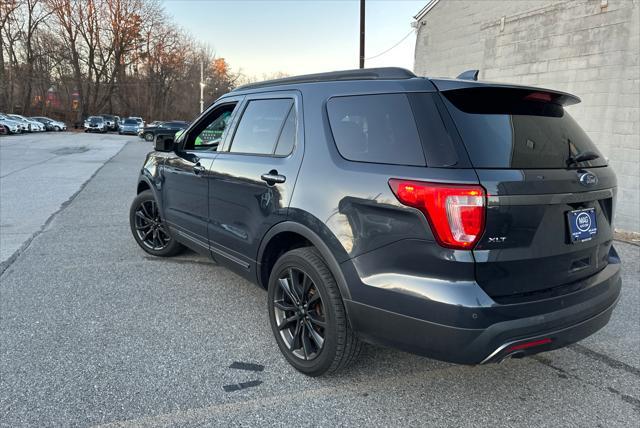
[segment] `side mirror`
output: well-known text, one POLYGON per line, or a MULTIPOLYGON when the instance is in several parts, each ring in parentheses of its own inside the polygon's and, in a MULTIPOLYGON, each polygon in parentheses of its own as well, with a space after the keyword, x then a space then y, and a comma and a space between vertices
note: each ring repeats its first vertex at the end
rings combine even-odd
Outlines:
POLYGON ((170 152, 175 150, 174 135, 165 134, 156 135, 154 147, 156 151, 165 152, 170 152))

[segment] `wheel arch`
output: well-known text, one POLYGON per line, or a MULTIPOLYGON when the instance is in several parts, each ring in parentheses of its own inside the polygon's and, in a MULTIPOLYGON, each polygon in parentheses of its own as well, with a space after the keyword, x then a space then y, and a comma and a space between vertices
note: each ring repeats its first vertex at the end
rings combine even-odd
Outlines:
POLYGON ((270 274, 270 269, 277 258, 279 245, 276 245, 284 240, 294 244, 286 247, 286 251, 305 245, 298 245, 306 242, 317 249, 329 268, 338 285, 341 294, 343 299, 351 299, 351 294, 344 275, 337 259, 330 248, 318 234, 308 227, 302 224, 291 221, 284 221, 272 227, 265 235, 261 242, 258 253, 256 274, 258 284, 266 289, 268 286, 268 278, 270 274), (274 260, 274 250, 276 255, 274 260))

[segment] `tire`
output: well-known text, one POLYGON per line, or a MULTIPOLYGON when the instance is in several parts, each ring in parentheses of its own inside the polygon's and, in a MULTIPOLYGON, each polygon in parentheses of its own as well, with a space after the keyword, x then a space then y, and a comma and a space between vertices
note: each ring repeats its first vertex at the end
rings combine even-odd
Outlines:
POLYGON ((178 254, 184 247, 174 239, 166 225, 160 217, 155 199, 151 190, 145 190, 136 196, 133 201, 130 208, 130 227, 134 238, 140 247, 149 254, 160 257, 169 257, 178 254))
POLYGON ((55 125, 54 130, 55 132, 59 132, 61 131, 60 127, 56 126, 55 125))
POLYGON ((144 140, 148 142, 152 142, 154 141, 154 137, 153 133, 148 132, 144 134, 144 140))
POLYGON ((279 348, 286 359, 294 368, 306 375, 314 377, 334 373, 350 365, 360 353, 363 344, 349 325, 341 296, 335 280, 326 264, 316 249, 311 246, 292 250, 284 254, 276 261, 270 276, 268 288, 268 309, 271 328, 279 348), (324 339, 320 348, 316 334, 324 339), (297 309, 292 297, 299 299, 297 309), (295 339, 298 330, 300 339, 295 339), (309 284, 305 293, 305 283, 309 284), (295 280, 299 287, 293 285, 295 280))

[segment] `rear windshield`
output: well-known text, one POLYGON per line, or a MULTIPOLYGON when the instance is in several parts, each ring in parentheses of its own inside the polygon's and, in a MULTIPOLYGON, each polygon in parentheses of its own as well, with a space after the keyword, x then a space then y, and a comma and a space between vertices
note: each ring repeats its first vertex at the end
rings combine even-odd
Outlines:
POLYGON ((451 114, 466 147, 474 167, 479 168, 548 169, 573 168, 606 165, 606 160, 599 152, 589 137, 563 107, 546 99, 547 93, 498 88, 474 88, 443 92, 445 103, 451 114), (572 164, 567 162, 569 158, 588 151, 593 152, 600 156, 596 159, 572 164))

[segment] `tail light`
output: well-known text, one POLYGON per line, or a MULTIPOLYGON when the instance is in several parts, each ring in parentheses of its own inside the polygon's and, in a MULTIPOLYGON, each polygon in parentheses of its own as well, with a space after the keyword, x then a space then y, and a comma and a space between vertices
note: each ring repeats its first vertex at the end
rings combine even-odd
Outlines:
POLYGON ((434 183, 396 179, 390 179, 389 183, 392 190, 401 203, 421 210, 426 217, 439 244, 445 247, 457 249, 472 249, 481 236, 484 229, 485 215, 485 193, 483 187, 476 185, 461 185, 434 183))

